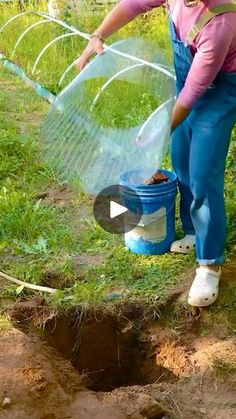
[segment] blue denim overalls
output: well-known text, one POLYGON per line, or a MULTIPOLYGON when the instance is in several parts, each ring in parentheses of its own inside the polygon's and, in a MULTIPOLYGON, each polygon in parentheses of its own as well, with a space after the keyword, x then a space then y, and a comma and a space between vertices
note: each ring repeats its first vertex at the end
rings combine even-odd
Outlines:
MULTIPOLYGON (((195 104, 186 120, 174 131, 172 138, 171 155, 173 168, 178 177, 181 198, 180 205, 180 212, 183 229, 186 234, 196 234, 196 246, 197 260, 201 265, 222 264, 225 244, 226 228, 224 197, 224 177, 225 163, 230 142, 231 132, 236 121, 236 73, 228 73, 220 72, 212 85, 195 104)), ((182 89, 193 60, 190 48, 187 44, 178 40, 174 25, 171 18, 170 29, 174 55, 174 62, 177 80, 177 96, 182 89)))

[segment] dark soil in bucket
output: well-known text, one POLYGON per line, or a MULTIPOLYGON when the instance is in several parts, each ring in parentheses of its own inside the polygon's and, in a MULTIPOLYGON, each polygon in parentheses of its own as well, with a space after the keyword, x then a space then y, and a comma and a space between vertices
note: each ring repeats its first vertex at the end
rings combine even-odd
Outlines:
POLYGON ((169 179, 165 174, 158 171, 153 175, 152 175, 150 179, 145 180, 144 184, 145 183, 147 185, 151 185, 164 183, 168 182, 169 179))

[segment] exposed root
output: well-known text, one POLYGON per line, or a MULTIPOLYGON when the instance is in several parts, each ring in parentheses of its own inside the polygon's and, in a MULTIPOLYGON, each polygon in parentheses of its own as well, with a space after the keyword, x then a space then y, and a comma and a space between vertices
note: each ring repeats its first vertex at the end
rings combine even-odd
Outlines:
POLYGON ((0 277, 4 279, 12 282, 20 286, 22 286, 29 289, 46 293, 48 293, 52 294, 58 291, 59 290, 43 286, 32 284, 18 279, 10 276, 2 272, 0 272, 0 277))

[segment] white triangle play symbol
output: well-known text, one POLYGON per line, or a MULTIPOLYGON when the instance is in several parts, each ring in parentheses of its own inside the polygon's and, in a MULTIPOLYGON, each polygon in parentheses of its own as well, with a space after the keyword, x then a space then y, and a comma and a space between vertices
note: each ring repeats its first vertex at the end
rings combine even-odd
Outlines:
POLYGON ((129 210, 125 207, 113 201, 110 201, 110 217, 111 219, 116 217, 128 211, 129 210))

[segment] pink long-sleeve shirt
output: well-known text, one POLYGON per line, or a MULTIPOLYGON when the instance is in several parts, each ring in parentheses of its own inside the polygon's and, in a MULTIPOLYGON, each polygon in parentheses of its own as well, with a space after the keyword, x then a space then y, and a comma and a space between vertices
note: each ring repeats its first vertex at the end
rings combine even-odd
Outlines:
MULTIPOLYGON (((226 13, 214 17, 202 30, 191 45, 191 50, 194 58, 184 86, 178 98, 178 103, 186 108, 191 108, 195 103, 212 83, 219 71, 232 72, 236 72, 236 13, 226 13)), ((173 0, 170 8, 170 12, 176 29, 177 35, 180 40, 185 41, 188 32, 199 19, 202 14, 209 8, 233 1, 231 0, 204 0, 198 5, 192 8, 186 7, 183 0, 173 0)), ((129 18, 132 19, 141 14, 161 5, 165 5, 166 0, 121 0, 122 5, 129 18)))

